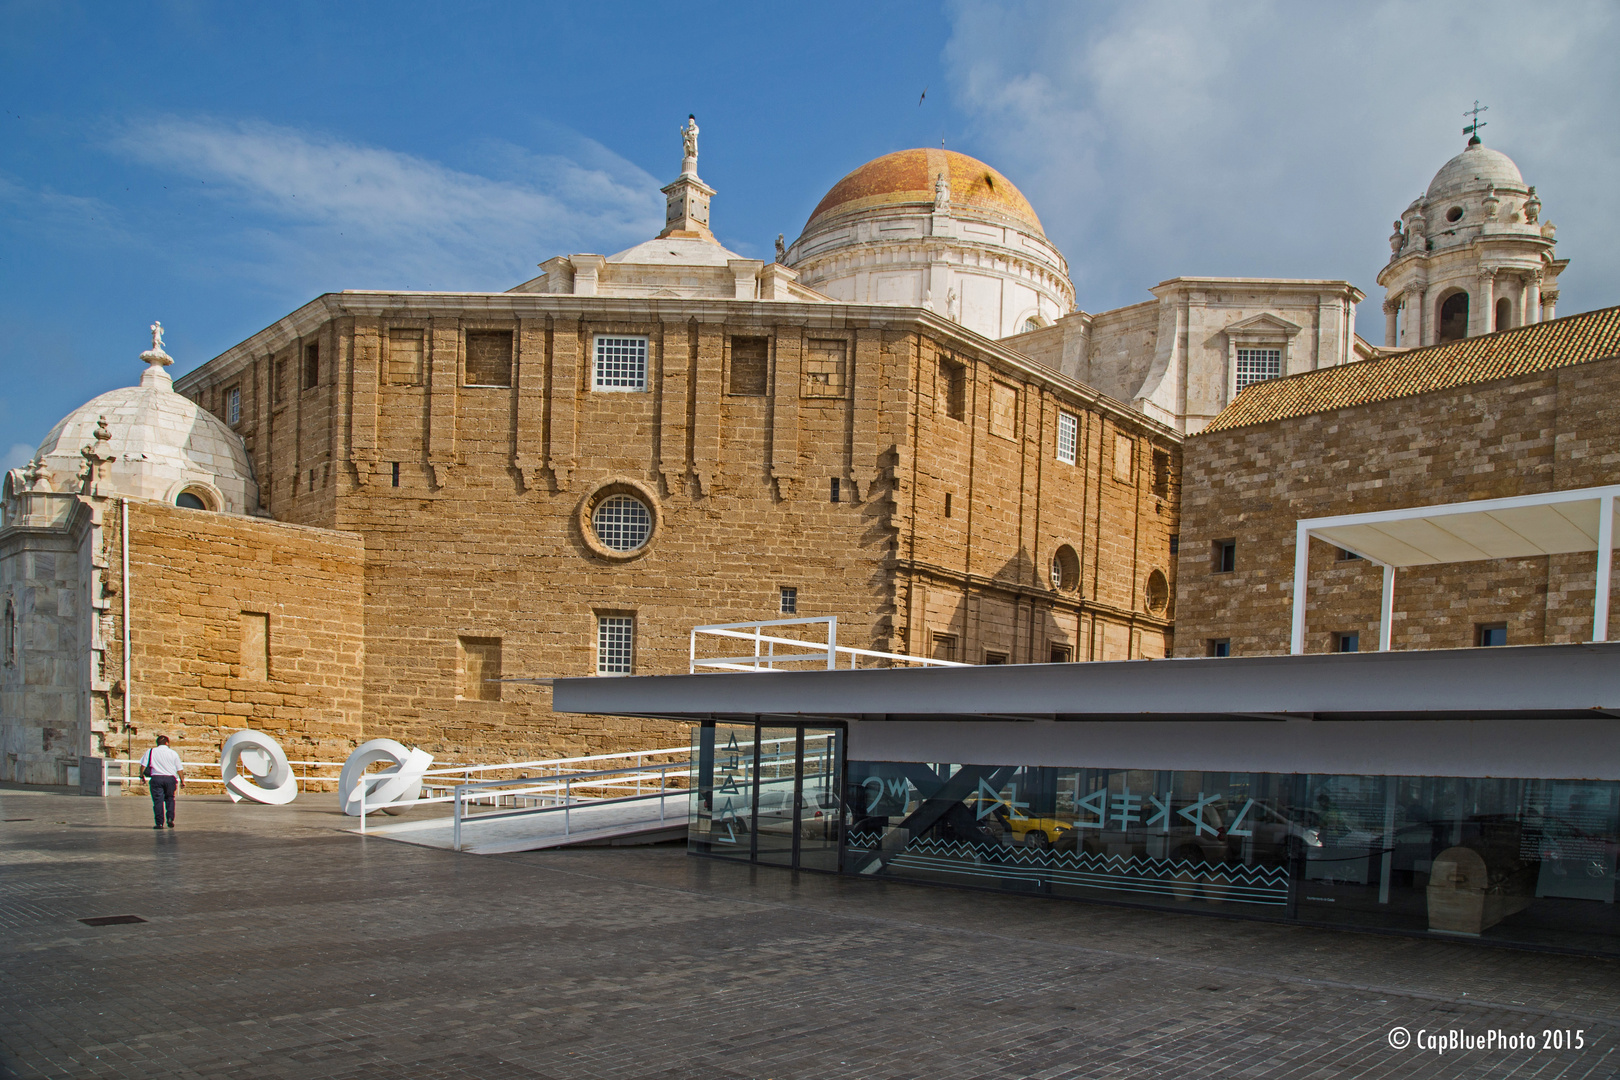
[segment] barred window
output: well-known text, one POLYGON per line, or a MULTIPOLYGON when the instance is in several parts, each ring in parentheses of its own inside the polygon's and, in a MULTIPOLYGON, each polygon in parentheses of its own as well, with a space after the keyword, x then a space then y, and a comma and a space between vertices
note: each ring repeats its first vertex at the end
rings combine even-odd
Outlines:
POLYGON ((598 616, 598 640, 597 675, 632 675, 634 654, 634 616, 598 616))
POLYGON ((618 494, 605 499, 595 509, 592 515, 592 525, 598 539, 605 547, 617 552, 629 552, 641 547, 648 539, 652 526, 652 516, 647 506, 633 496, 618 494))
POLYGON ((1236 378, 1234 392, 1240 392, 1246 387, 1255 383, 1279 377, 1281 373, 1281 349, 1257 349, 1239 348, 1236 352, 1236 378))
POLYGON ((1072 465, 1076 463, 1077 443, 1077 418, 1070 414, 1059 412, 1058 417, 1057 446, 1056 454, 1059 461, 1072 465))
POLYGON ((641 391, 646 389, 648 339, 644 337, 596 336, 595 341, 595 357, 593 389, 604 390, 641 391))
POLYGON ((780 591, 780 613, 792 615, 797 613, 797 592, 796 587, 781 586, 780 591))

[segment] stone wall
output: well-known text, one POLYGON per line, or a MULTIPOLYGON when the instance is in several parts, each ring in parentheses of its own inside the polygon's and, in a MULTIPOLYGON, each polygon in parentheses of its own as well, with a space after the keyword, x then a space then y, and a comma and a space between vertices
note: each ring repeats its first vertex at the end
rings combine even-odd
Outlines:
MULTIPOLYGON (((363 546, 359 536, 130 499, 129 503, 132 721, 136 730, 129 745, 139 755, 159 733, 168 734, 184 759, 217 764, 221 741, 239 729, 254 728, 278 739, 289 758, 340 761, 361 741, 364 657, 363 546)), ((119 573, 117 545, 109 545, 111 577, 119 573)))
POLYGON ((181 381, 198 400, 316 339, 337 358, 333 385, 255 417, 243 430, 264 475, 277 476, 269 504, 276 515, 322 525, 329 491, 333 526, 365 538, 365 737, 392 736, 442 756, 511 760, 683 744, 685 727, 640 720, 552 715, 547 686, 477 681, 496 666, 504 678, 588 675, 596 672, 598 619, 629 616, 635 619, 635 674, 686 672, 692 625, 781 618, 782 589, 795 590, 797 616, 837 616, 842 645, 931 654, 934 633, 956 633, 959 659, 1048 662, 1055 644, 1077 659, 1164 655, 1170 613, 1148 604, 1147 580, 1155 570, 1172 580, 1167 541, 1176 526, 1178 438, 1166 428, 917 311, 753 303, 636 302, 567 296, 423 297, 347 295, 323 300, 181 381), (594 498, 608 490, 632 491, 656 512, 655 537, 631 559, 604 557, 584 525, 594 498), (648 340, 648 387, 634 393, 591 389, 594 335, 644 335, 648 340), (466 385, 466 334, 510 332, 513 362, 511 386, 466 385), (390 341, 422 335, 422 377, 403 383, 389 366, 390 341), (945 417, 937 383, 942 357, 961 371, 962 419, 945 417), (283 481, 295 459, 302 479, 329 454, 331 487, 292 497, 283 481), (1054 460, 1059 412, 1077 418, 1077 464, 1054 460), (1078 573, 1059 589, 1050 580, 1051 559, 1060 545, 1072 547, 1078 573), (757 380, 762 340, 766 380, 757 380))
MULTIPOLYGON (((1563 490, 1615 483, 1620 471, 1620 360, 1612 359, 1191 437, 1186 441, 1176 655, 1205 655, 1210 639, 1230 639, 1232 655, 1288 652, 1296 519, 1563 490), (1235 571, 1218 574, 1211 565, 1214 542, 1235 540, 1235 571)), ((1595 582, 1593 555, 1569 555, 1415 568, 1397 573, 1392 647, 1398 649, 1470 647, 1480 624, 1506 623, 1508 644, 1589 640, 1595 582)), ((1364 561, 1340 559, 1335 548, 1315 541, 1310 556, 1306 650, 1330 651, 1336 634, 1358 632, 1362 649, 1377 648, 1382 570, 1364 561)))

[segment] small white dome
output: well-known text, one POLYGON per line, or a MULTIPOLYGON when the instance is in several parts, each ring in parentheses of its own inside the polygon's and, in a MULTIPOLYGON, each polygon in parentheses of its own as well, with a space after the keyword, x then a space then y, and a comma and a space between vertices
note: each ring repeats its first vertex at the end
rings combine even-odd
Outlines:
POLYGON ((1521 172, 1510 157, 1476 142, 1451 159, 1438 171, 1427 190, 1427 198, 1434 199, 1443 194, 1452 194, 1467 189, 1491 184, 1500 187, 1522 187, 1524 182, 1521 172))
POLYGON ((95 398, 56 423, 40 445, 35 459, 40 460, 51 487, 57 491, 78 491, 85 463, 83 448, 96 442, 98 424, 105 418, 108 436, 101 453, 112 459, 107 476, 113 493, 174 503, 185 493, 193 496, 208 509, 240 514, 254 513, 258 507, 258 489, 243 440, 223 422, 175 390, 164 366, 170 361, 157 342, 154 349, 141 355, 150 364, 138 386, 115 389, 95 398))

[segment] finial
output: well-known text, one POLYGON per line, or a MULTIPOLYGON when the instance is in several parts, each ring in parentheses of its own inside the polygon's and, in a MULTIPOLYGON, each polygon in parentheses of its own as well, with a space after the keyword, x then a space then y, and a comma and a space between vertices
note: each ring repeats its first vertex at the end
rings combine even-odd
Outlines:
POLYGON ((93 436, 97 442, 103 442, 110 441, 110 429, 106 415, 100 415, 93 436))
POLYGON ((1479 130, 1488 124, 1486 122, 1479 120, 1479 114, 1488 110, 1488 106, 1481 106, 1477 98, 1472 109, 1464 112, 1464 117, 1472 117, 1472 123, 1462 129, 1464 134, 1471 135, 1467 146, 1471 147, 1482 144, 1479 135, 1479 130))
POLYGON ((163 329, 160 321, 155 321, 150 328, 152 335, 152 344, 150 349, 140 354, 140 358, 153 368, 171 365, 174 361, 163 349, 163 329))

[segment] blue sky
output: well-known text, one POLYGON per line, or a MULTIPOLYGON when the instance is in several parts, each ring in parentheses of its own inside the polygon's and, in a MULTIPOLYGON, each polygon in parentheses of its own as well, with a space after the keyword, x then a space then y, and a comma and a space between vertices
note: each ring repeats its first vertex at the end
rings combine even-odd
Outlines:
POLYGON ((1620 302, 1620 214, 1611 195, 1619 166, 1620 6, 1605 2, 1298 5, 1273 2, 767 5, 305 4, 82 4, 0 0, 0 366, 0 455, 16 466, 57 418, 95 394, 137 380, 149 322, 161 317, 180 374, 323 292, 348 288, 508 289, 554 253, 618 251, 655 233, 662 215, 658 188, 679 170, 679 124, 694 111, 703 127, 700 173, 717 189, 713 225, 730 248, 765 258, 778 231, 791 241, 820 197, 843 173, 888 150, 941 143, 990 161, 1025 191, 1070 263, 1080 306, 1093 312, 1148 298, 1147 288, 1178 273, 1347 278, 1369 293, 1357 328, 1380 340, 1378 272, 1390 223, 1463 142, 1461 113, 1476 97, 1489 104, 1485 142, 1514 156, 1560 228, 1564 314, 1620 302))

